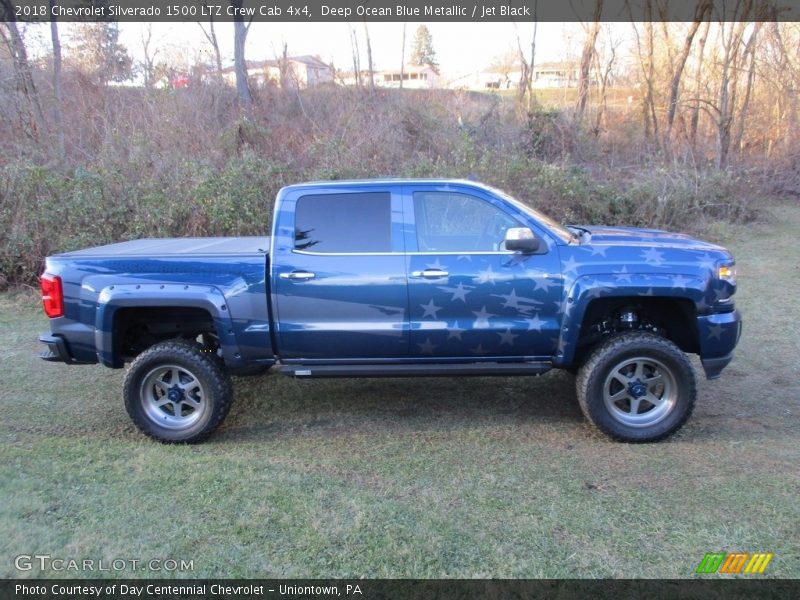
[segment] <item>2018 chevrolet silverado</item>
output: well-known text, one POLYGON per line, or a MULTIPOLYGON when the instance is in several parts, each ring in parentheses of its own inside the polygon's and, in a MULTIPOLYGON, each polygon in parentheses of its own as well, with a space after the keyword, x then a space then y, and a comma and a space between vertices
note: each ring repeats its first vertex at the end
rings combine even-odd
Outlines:
POLYGON ((129 363, 123 394, 128 415, 145 434, 165 442, 197 442, 209 436, 227 416, 234 395, 230 376, 274 369, 299 379, 316 377, 538 375, 556 367, 576 372, 577 399, 584 414, 600 430, 617 441, 651 442, 672 435, 690 417, 697 395, 694 369, 686 354, 698 354, 707 377, 716 378, 731 360, 741 332, 741 317, 735 306, 736 274, 733 256, 725 249, 684 235, 649 229, 590 226, 564 226, 498 190, 469 180, 373 180, 307 183, 285 187, 277 195, 270 237, 140 239, 47 257, 41 279, 42 299, 52 332, 42 336, 44 360, 122 368, 129 363))

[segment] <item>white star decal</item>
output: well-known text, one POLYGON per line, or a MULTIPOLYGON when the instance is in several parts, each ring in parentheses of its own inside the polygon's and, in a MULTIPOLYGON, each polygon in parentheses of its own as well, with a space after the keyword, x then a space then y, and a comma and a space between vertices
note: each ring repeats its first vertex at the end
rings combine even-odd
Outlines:
POLYGON ((439 259, 437 258, 435 262, 431 264, 425 264, 426 268, 431 269, 439 270, 441 271, 445 270, 445 266, 441 264, 439 259))
POLYGON ((476 355, 482 356, 487 354, 488 350, 484 349, 481 343, 476 347, 471 349, 471 352, 476 355))
POLYGON ((457 300, 460 300, 466 303, 466 295, 470 292, 464 288, 463 284, 459 282, 458 286, 452 291, 451 303, 457 300))
POLYGON ((497 274, 493 272, 491 265, 489 265, 487 269, 482 271, 478 271, 478 284, 488 283, 494 285, 497 274))
POLYGON ((425 342, 416 344, 420 347, 420 354, 433 354, 433 350, 438 346, 432 344, 430 341, 430 338, 426 338, 425 342))
POLYGON ((551 282, 547 273, 543 273, 540 277, 534 277, 535 288, 534 291, 542 290, 546 293, 548 293, 550 287, 556 287, 557 284, 551 282))
POLYGON ((636 294, 641 297, 645 297, 654 296, 653 288, 651 287, 649 288, 648 288, 647 292, 636 294))
POLYGON ((606 252, 609 248, 606 246, 590 246, 585 248, 588 250, 592 250, 590 256, 601 256, 606 257, 606 252))
POLYGON ((721 341, 721 337, 724 332, 724 328, 720 325, 716 325, 709 327, 709 333, 707 339, 716 339, 721 341))
POLYGON ((528 331, 536 331, 541 332, 542 326, 545 322, 539 318, 539 313, 536 313, 532 319, 526 319, 528 326, 528 331))
POLYGON ((686 290, 686 284, 692 280, 689 278, 687 278, 679 274, 672 278, 672 289, 677 289, 686 290))
POLYGON ((441 310, 441 307, 435 306, 432 298, 427 305, 420 305, 424 310, 424 314, 423 312, 422 318, 431 317, 434 319, 438 318, 437 315, 438 311, 441 310))
POLYGON ((448 340, 454 338, 460 341, 462 340, 462 334, 465 330, 457 327, 457 322, 453 324, 453 327, 448 329, 448 340))
POLYGON ((494 295, 505 299, 503 306, 505 308, 520 309, 520 303, 519 305, 520 298, 517 297, 515 289, 512 288, 511 293, 506 295, 494 295))
POLYGON ((472 311, 476 317, 476 321, 474 323, 473 328, 478 329, 484 329, 490 327, 489 318, 495 316, 486 311, 485 304, 480 311, 472 311))
POLYGON ((702 269, 707 270, 712 270, 715 266, 715 260, 706 252, 701 258, 698 264, 702 269))
POLYGON ((472 261, 472 257, 469 255, 459 255, 457 258, 457 260, 466 260, 470 262, 472 261))
POLYGON ((627 283, 631 283, 631 275, 628 271, 626 266, 623 266, 621 270, 614 272, 614 276, 617 281, 626 281, 627 283))
POLYGON ((579 263, 574 260, 574 257, 570 256, 569 260, 562 263, 562 269, 565 274, 571 272, 577 274, 577 268, 583 265, 579 263))
POLYGON ((497 335, 499 335, 501 340, 500 345, 507 344, 513 347, 514 339, 519 336, 512 333, 510 329, 508 329, 504 332, 497 332, 497 335))
POLYGON ((640 256, 647 264, 654 266, 659 266, 663 264, 664 260, 663 261, 664 256, 663 253, 654 248, 650 248, 642 252, 640 256))

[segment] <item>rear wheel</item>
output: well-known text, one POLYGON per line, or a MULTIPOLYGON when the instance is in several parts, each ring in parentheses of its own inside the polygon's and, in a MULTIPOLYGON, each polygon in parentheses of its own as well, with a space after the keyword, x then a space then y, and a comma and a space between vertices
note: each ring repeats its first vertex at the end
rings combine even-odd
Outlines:
POLYGON ((611 338, 594 349, 580 369, 576 382, 576 390, 580 406, 585 415, 595 426, 613 439, 629 442, 651 442, 666 438, 676 432, 690 416, 696 399, 696 383, 693 367, 684 353, 669 340, 647 332, 630 332, 611 338))
POLYGON ((230 409, 232 398, 232 388, 230 380, 218 360, 195 343, 179 341, 168 341, 153 345, 134 360, 126 376, 124 386, 124 396, 126 408, 131 418, 143 433, 160 441, 168 443, 194 443, 204 440, 221 424, 230 409))

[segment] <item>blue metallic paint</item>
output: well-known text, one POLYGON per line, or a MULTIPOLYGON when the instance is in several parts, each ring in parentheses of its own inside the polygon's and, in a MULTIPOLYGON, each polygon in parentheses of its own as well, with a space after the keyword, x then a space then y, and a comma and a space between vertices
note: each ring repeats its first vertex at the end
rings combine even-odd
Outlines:
POLYGON ((556 366, 569 366, 574 360, 580 325, 591 302, 597 299, 654 297, 683 299, 696 308, 698 346, 710 376, 719 372, 731 355, 741 331, 741 319, 732 302, 735 284, 716 278, 717 267, 734 263, 726 249, 682 235, 647 229, 591 227, 579 242, 568 243, 531 214, 511 204, 489 187, 470 182, 401 180, 302 184, 281 189, 276 202, 271 243, 267 238, 235 238, 236 252, 210 252, 227 246, 204 241, 153 240, 126 243, 47 258, 46 271, 64 279, 65 317, 50 320, 52 333, 65 337, 75 359, 119 366, 112 341, 114 313, 127 306, 195 306, 209 311, 220 334, 225 362, 231 367, 273 363, 279 355, 285 363, 404 363, 548 360, 556 366), (542 252, 531 255, 511 253, 418 253, 411 193, 417 189, 454 190, 475 195, 502 208, 542 238, 542 252), (336 255, 299 252, 294 250, 294 204, 305 193, 356 193, 366 191, 389 191, 392 199, 392 253, 336 255), (422 281, 411 274, 432 265, 445 268, 448 277, 422 281), (303 281, 281 279, 280 274, 302 269, 315 273, 314 279, 303 281), (265 244, 272 243, 268 261, 265 244), (157 254, 147 254, 148 242, 157 254))

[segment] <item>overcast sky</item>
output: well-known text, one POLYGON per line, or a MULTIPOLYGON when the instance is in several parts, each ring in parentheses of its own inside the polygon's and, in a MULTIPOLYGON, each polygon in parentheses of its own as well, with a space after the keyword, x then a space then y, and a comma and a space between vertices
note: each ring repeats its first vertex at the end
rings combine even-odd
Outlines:
MULTIPOLYGON (((528 55, 534 24, 492 23, 429 23, 438 62, 444 74, 453 76, 485 69, 495 57, 516 48, 518 33, 528 55)), ((247 41, 247 56, 249 60, 262 60, 279 56, 286 41, 290 55, 314 54, 342 70, 352 70, 352 55, 349 29, 352 24, 342 23, 263 23, 253 22, 247 41)), ((185 56, 191 61, 200 53, 211 51, 197 23, 152 23, 153 44, 173 56, 185 56)), ((582 38, 581 26, 575 23, 540 23, 538 27, 536 63, 563 60, 577 55, 582 38)), ((369 23, 369 29, 376 70, 398 68, 400 64, 403 23, 369 23)), ((142 35, 149 25, 137 23, 122 23, 121 40, 136 61, 142 59, 142 35)), ((48 25, 28 26, 26 35, 34 55, 49 51, 50 45, 48 25)), ((233 57, 233 28, 231 23, 220 23, 216 25, 225 64, 231 64, 233 57)), ((360 40, 362 67, 366 69, 366 58, 363 23, 353 23, 360 40)), ((408 22, 407 26, 406 61, 410 55, 411 43, 419 23, 408 22)), ((77 25, 61 23, 62 36, 68 46, 70 29, 77 25)))

